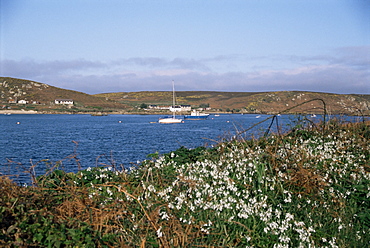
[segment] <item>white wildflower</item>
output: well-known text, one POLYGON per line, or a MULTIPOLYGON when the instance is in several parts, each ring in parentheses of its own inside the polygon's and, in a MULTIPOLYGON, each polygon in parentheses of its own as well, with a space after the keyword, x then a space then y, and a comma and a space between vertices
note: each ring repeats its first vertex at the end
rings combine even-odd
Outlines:
POLYGON ((162 230, 161 232, 162 227, 160 227, 156 232, 158 238, 161 238, 163 235, 162 230))

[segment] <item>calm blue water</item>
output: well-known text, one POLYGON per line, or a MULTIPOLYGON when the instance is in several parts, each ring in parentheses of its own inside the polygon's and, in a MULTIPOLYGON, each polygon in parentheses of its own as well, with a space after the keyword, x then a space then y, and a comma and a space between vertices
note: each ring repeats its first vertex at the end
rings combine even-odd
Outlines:
MULTIPOLYGON (((0 115, 0 145, 1 149, 0 162, 0 173, 8 175, 20 175, 13 180, 20 182, 30 182, 29 174, 23 172, 32 165, 36 165, 34 170, 38 176, 44 174, 47 168, 61 160, 61 168, 69 172, 77 172, 79 164, 83 170, 88 167, 108 165, 113 163, 119 166, 129 167, 134 163, 146 159, 148 154, 158 152, 162 154, 175 150, 182 146, 193 148, 204 145, 213 145, 223 137, 229 137, 239 131, 246 129, 268 117, 263 115, 259 119, 254 115, 246 115, 237 114, 231 115, 210 116, 208 120, 196 121, 189 120, 181 124, 166 124, 150 123, 158 121, 159 115, 113 115, 100 117, 87 115, 0 115), (70 157, 75 154, 78 161, 70 157)), ((252 129, 247 135, 254 133, 263 133, 272 121, 268 121, 252 129)), ((281 116, 278 123, 283 125, 288 123, 292 118, 288 116, 281 116)))

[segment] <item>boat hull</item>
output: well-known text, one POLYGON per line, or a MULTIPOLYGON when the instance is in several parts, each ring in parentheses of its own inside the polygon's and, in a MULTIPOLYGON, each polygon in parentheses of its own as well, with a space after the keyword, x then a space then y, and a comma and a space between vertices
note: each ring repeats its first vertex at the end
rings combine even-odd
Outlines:
POLYGON ((208 118, 208 115, 193 116, 191 115, 186 115, 185 114, 184 119, 189 120, 204 120, 208 118))
POLYGON ((158 123, 159 121, 159 123, 168 124, 178 123, 182 123, 183 121, 182 119, 172 118, 162 118, 164 119, 159 119, 158 123))

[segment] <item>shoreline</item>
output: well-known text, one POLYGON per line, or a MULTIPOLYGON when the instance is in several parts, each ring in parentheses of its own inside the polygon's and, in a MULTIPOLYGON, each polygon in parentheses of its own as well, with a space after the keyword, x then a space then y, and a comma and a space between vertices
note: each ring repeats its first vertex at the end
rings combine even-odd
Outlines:
MULTIPOLYGON (((103 111, 95 112, 96 111, 88 112, 74 112, 64 111, 66 112, 60 111, 45 111, 25 110, 0 110, 0 115, 22 114, 41 114, 39 115, 46 114, 67 114, 72 115, 76 114, 87 115, 101 116, 110 115, 170 115, 173 113, 171 112, 137 112, 115 111, 106 111, 108 112, 103 111)), ((211 114, 224 114, 227 112, 208 112, 211 114)), ((186 115, 191 113, 183 113, 179 115, 186 115)))
POLYGON ((41 114, 37 111, 31 110, 25 111, 27 110, 0 110, 0 114, 8 115, 11 114, 41 114))
MULTIPOLYGON (((45 114, 60 114, 77 115, 75 114, 82 115, 92 115, 96 116, 115 115, 169 115, 173 113, 169 112, 127 112, 121 111, 103 112, 99 112, 103 115, 97 114, 97 112, 67 112, 69 111, 64 112, 46 111, 25 110, 21 109, 23 110, 0 110, 0 115, 25 114, 36 114, 40 115, 45 114)), ((213 111, 207 113, 212 114, 255 114, 262 115, 260 114, 267 115, 276 115, 276 113, 241 113, 219 112, 211 112, 213 111)), ((297 113, 283 113, 286 114, 299 114, 297 113)), ((185 115, 189 113, 181 113, 183 114, 178 114, 181 115, 185 115)), ((356 115, 354 114, 350 116, 362 116, 360 115, 356 115)), ((311 113, 299 113, 302 114, 313 114, 311 113)), ((361 115, 364 117, 368 117, 368 115, 361 115)))

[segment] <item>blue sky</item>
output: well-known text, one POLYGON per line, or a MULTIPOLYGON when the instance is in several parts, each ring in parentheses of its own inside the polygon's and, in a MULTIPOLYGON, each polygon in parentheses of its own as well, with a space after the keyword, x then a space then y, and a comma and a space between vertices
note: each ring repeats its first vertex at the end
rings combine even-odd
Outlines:
POLYGON ((362 0, 173 0, 0 0, 1 27, 0 32, 0 75, 32 80, 63 88, 89 93, 171 90, 171 81, 175 80, 176 90, 237 91, 253 92, 264 91, 298 90, 337 93, 370 93, 370 1, 362 0))

